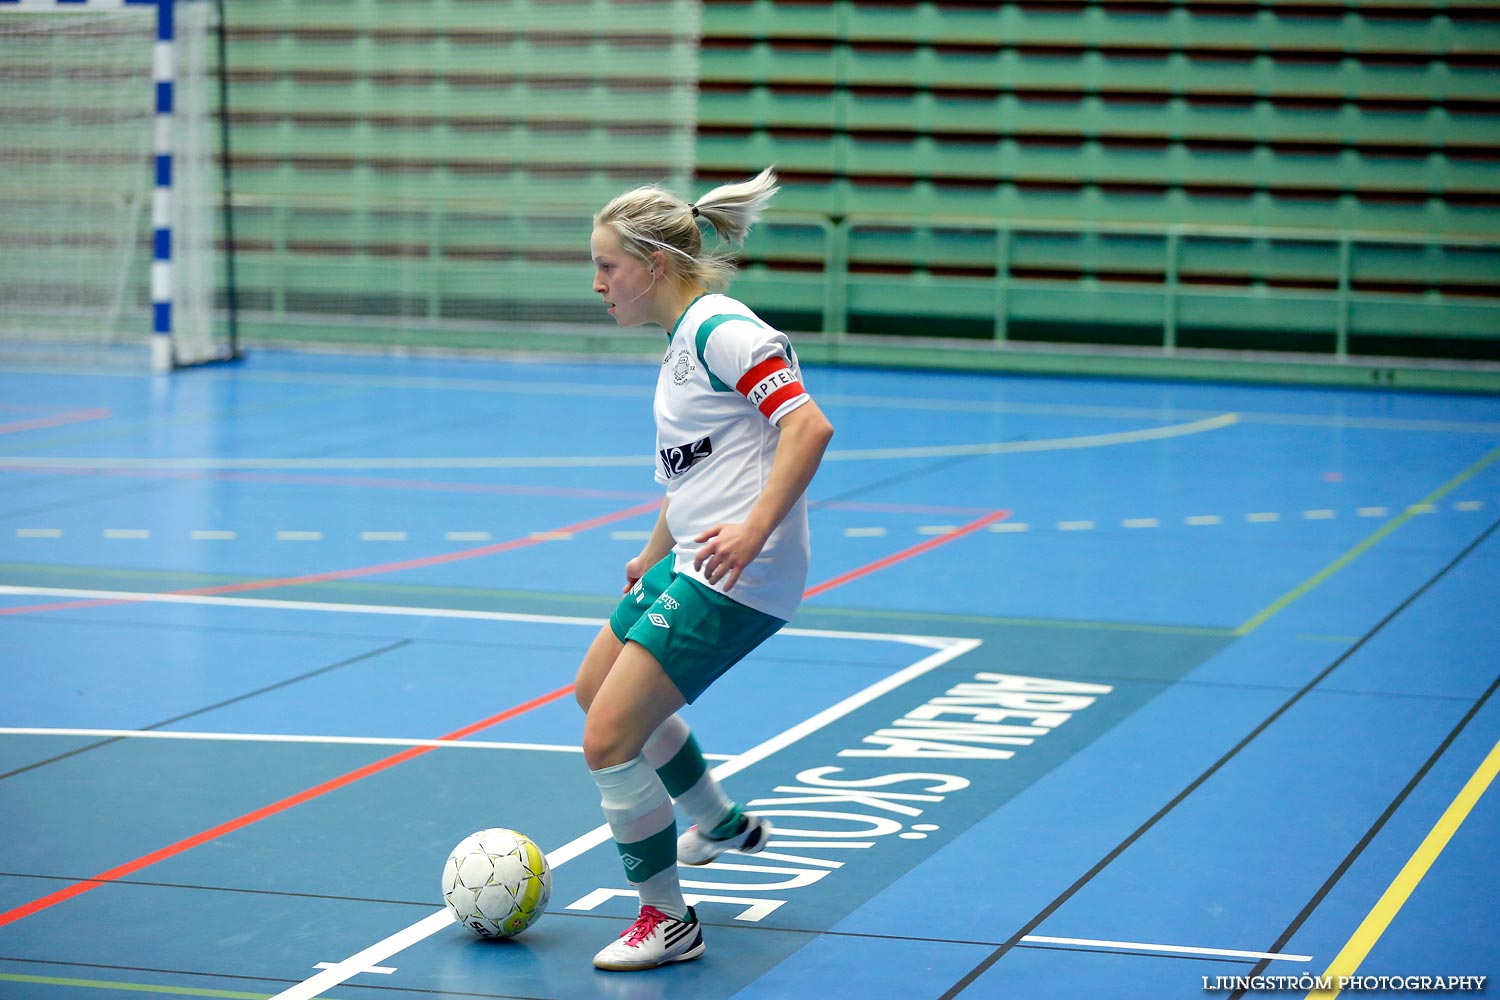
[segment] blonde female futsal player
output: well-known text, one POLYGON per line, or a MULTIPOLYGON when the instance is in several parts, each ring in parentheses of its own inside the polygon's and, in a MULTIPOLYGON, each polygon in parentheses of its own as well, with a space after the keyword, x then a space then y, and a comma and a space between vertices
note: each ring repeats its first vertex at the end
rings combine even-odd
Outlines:
POLYGON ((667 493, 654 529, 640 554, 627 562, 624 597, 583 658, 577 677, 577 699, 587 713, 582 747, 629 880, 640 895, 639 919, 593 959, 600 970, 633 971, 696 958, 705 950, 699 921, 682 894, 676 863, 706 864, 725 851, 759 852, 769 837, 772 825, 731 803, 710 773, 689 728, 676 713, 793 616, 805 587, 810 549, 805 494, 834 431, 803 387, 799 365, 788 338, 761 321, 743 304, 721 293, 733 270, 726 254, 704 250, 700 219, 726 241, 740 243, 777 186, 769 168, 751 181, 714 188, 692 206, 656 187, 641 187, 616 197, 595 218, 591 241, 595 289, 621 327, 655 324, 669 337, 655 392, 657 476, 667 493), (697 824, 677 839, 673 798, 697 824))

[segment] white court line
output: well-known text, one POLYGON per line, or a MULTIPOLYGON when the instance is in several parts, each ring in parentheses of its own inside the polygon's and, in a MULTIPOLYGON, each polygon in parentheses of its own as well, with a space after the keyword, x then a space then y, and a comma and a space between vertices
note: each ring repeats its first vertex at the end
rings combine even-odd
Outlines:
POLYGON ((540 615, 457 609, 351 604, 203 595, 4 585, 0 585, 0 595, 56 597, 115 602, 122 604, 144 603, 206 605, 418 617, 524 622, 550 624, 603 626, 607 619, 540 615))
MULTIPOLYGON (((395 457, 258 458, 186 457, 171 458, 0 456, 0 468, 255 470, 321 469, 328 470, 583 468, 649 467, 653 461, 649 456, 629 455, 625 456, 539 456, 395 457)), ((898 448, 832 450, 823 455, 823 461, 873 461, 1025 453, 1114 446, 1167 439, 1222 429, 1239 422, 1236 413, 1225 413, 1207 419, 1128 431, 1060 438, 898 448)))
MULTIPOLYGON (((712 769, 712 774, 720 781, 765 759, 879 697, 981 645, 978 639, 945 640, 951 644, 851 696, 776 736, 712 769)), ((271 1000, 312 1000, 370 967, 382 964, 403 950, 450 926, 455 921, 450 911, 444 908, 278 994, 271 1000)), ((547 854, 549 866, 556 868, 598 846, 611 840, 610 828, 604 824, 547 854)))
POLYGON ((1186 946, 1086 939, 1036 936, 1028 935, 1021 939, 1022 943, 1067 945, 1083 947, 1126 949, 1130 950, 1257 959, 1306 962, 1312 960, 1312 956, 1206 948, 1186 946))
MULTIPOLYGON (((600 627, 607 623, 606 618, 564 616, 411 606, 398 606, 320 602, 207 595, 24 586, 0 584, 0 596, 39 596, 111 601, 122 604, 143 603, 202 605, 361 614, 587 626, 600 627)), ((949 637, 893 633, 842 631, 786 627, 777 634, 807 637, 902 643, 945 650, 956 643, 975 641, 949 637)))
MULTIPOLYGON (((1097 417, 1119 419, 1158 420, 1168 417, 1211 417, 1220 411, 1164 409, 1152 407, 1113 407, 984 400, 946 400, 918 397, 893 398, 886 396, 867 396, 819 393, 821 405, 860 406, 878 409, 908 409, 976 413, 1021 414, 1068 417, 1097 417)), ((1242 423, 1346 429, 1382 430, 1440 433, 1492 435, 1500 433, 1500 421, 1447 421, 1420 419, 1366 418, 1346 416, 1263 412, 1239 410, 1236 415, 1242 423)))
MULTIPOLYGON (((386 967, 374 966, 361 971, 374 974, 389 975, 393 974, 398 970, 393 967, 386 967)), ((315 964, 314 968, 325 969, 332 968, 334 963, 324 962, 315 964)))
MULTIPOLYGON (((933 636, 787 628, 781 634, 813 637, 906 643, 936 650, 932 653, 711 770, 720 781, 765 759, 883 695, 983 644, 980 640, 933 636)), ((605 619, 449 609, 308 602, 236 597, 0 585, 0 595, 64 597, 129 602, 208 605, 367 614, 600 626, 605 619)), ((276 995, 272 1000, 309 1000, 453 924, 454 919, 447 907, 442 909, 276 995)), ((546 854, 549 864, 555 868, 612 839, 607 823, 546 854)))

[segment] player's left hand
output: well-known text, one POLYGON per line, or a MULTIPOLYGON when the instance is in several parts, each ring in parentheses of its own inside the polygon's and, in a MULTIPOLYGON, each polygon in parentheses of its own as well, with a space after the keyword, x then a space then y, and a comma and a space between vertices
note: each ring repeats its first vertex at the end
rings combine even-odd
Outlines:
POLYGON ((622 589, 622 594, 628 594, 645 572, 648 567, 647 562, 640 555, 627 562, 625 569, 626 581, 622 589))
POLYGON ((759 554, 765 543, 765 537, 743 523, 721 523, 701 533, 694 539, 701 545, 694 560, 694 568, 703 572, 709 583, 717 586, 723 580, 723 591, 732 590, 742 572, 759 554))

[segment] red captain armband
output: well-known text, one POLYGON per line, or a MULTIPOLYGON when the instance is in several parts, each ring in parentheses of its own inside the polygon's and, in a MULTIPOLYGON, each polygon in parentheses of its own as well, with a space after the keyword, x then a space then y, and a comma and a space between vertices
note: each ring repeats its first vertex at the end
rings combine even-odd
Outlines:
POLYGON ((792 371, 785 357, 775 356, 751 368, 736 384, 736 390, 746 397, 769 420, 779 407, 788 401, 805 393, 805 389, 792 371))

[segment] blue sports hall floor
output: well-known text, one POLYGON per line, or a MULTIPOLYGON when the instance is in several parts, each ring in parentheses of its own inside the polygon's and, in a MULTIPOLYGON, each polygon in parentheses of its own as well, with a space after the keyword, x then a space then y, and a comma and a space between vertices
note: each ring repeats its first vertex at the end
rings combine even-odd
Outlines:
POLYGON ((653 365, 324 355, 261 350, 242 363, 155 377, 109 371, 0 367, 0 996, 15 1000, 162 997, 868 1000, 1236 997, 1253 981, 1301 997, 1316 978, 1356 977, 1347 995, 1406 995, 1430 979, 1500 975, 1500 698, 1500 397, 817 368, 806 379, 838 433, 811 492, 814 567, 800 615, 686 712, 729 790, 779 826, 768 851, 685 872, 709 945, 701 961, 630 975, 595 972, 589 959, 635 912, 578 748, 582 719, 569 690, 580 653, 611 607, 660 501, 651 473, 653 365), (519 828, 547 850, 556 880, 547 915, 512 942, 485 942, 449 922, 437 892, 447 850, 474 829, 519 828))

